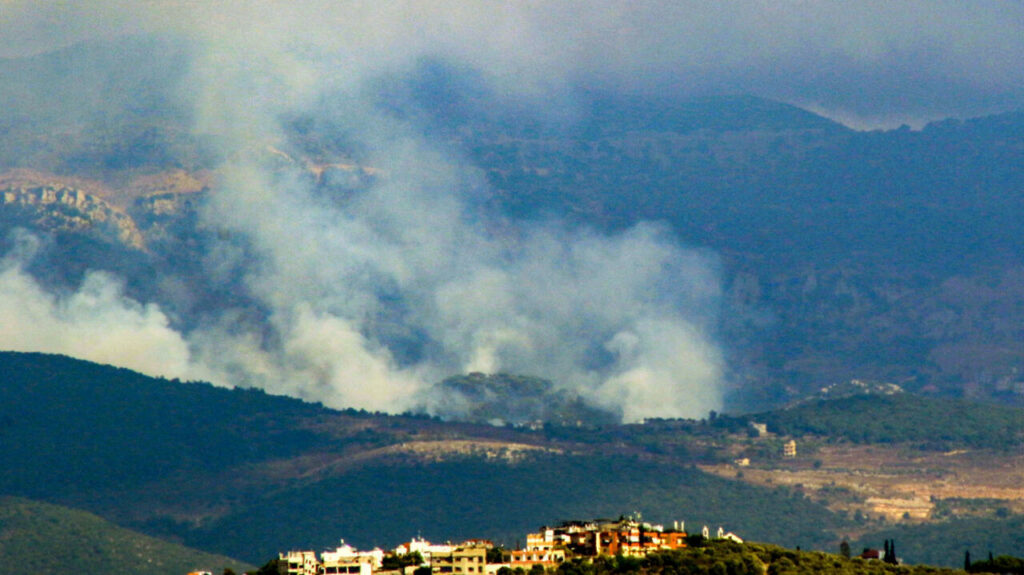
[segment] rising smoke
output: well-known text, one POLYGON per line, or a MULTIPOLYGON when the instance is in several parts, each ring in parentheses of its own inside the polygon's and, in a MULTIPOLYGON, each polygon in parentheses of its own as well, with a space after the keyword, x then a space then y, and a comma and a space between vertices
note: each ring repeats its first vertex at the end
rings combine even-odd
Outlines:
MULTIPOLYGON (((191 63, 176 96, 191 112, 194 133, 220 143, 218 182, 199 218, 216 240, 204 248, 202 265, 208 277, 220 279, 240 297, 198 317, 176 317, 172 301, 139 302, 126 296, 118 278, 94 271, 69 293, 51 295, 24 271, 32 250, 13 251, 0 270, 5 348, 56 352, 133 368, 147 373, 263 388, 330 405, 396 412, 440 403, 433 385, 449 375, 474 371, 523 373, 551 379, 556 386, 633 420, 650 416, 698 416, 721 406, 722 359, 712 339, 720 296, 715 257, 680 245, 667 229, 653 222, 611 234, 554 221, 508 223, 480 208, 480 197, 488 193, 485 177, 462 156, 425 135, 421 125, 380 106, 378 88, 409 75, 425 58, 448 60, 481 72, 497 105, 550 92, 565 78, 515 72, 530 59, 555 65, 543 52, 510 60, 489 47, 480 55, 459 42, 487 37, 481 30, 457 41, 445 34, 444 21, 431 15, 421 33, 406 19, 354 5, 293 8, 255 2, 230 14, 201 8, 171 28, 188 42, 191 63), (356 157, 345 160, 375 174, 355 191, 312 178, 290 120, 311 118, 321 139, 341 138, 356 157)), ((185 281, 166 281, 181 295, 185 281)), ((451 24, 482 15, 459 14, 451 24)), ((408 3, 409 17, 425 9, 408 3)))
MULTIPOLYGON (((71 293, 49 294, 24 271, 32 240, 23 238, 0 268, 0 347, 51 351, 122 365, 154 374, 260 387, 324 403, 395 412, 434 402, 432 384, 453 373, 506 371, 547 377, 593 404, 620 411, 627 422, 650 416, 699 416, 721 406, 722 356, 713 338, 721 296, 714 255, 680 245, 668 230, 653 222, 608 234, 556 221, 501 223, 477 206, 487 181, 464 157, 428 137, 420 124, 380 108, 377 88, 411 73, 425 60, 449 61, 479 74, 496 106, 519 100, 571 103, 569 87, 584 80, 608 86, 633 77, 650 89, 732 92, 766 86, 765 95, 859 115, 879 102, 835 100, 835 94, 847 94, 834 65, 861 71, 857 87, 900 84, 903 69, 879 63, 895 52, 923 65, 913 80, 929 94, 945 93, 919 77, 949 78, 927 67, 968 57, 965 52, 926 49, 946 33, 969 41, 977 32, 933 23, 907 37, 874 28, 866 12, 817 3, 725 4, 648 3, 630 7, 579 10, 581 5, 556 2, 533 6, 454 3, 244 2, 221 6, 158 0, 142 3, 110 2, 77 21, 101 21, 110 33, 169 34, 188 43, 191 63, 177 98, 191 113, 194 132, 222 143, 219 182, 200 219, 218 238, 202 257, 206 275, 227 280, 246 303, 183 321, 169 313, 169 302, 138 302, 126 296, 118 278, 94 271, 71 293), (322 135, 336 135, 357 152, 352 163, 375 170, 372 182, 352 192, 313 179, 301 161, 280 163, 281 156, 301 156, 289 120, 311 117, 322 135), (835 20, 857 24, 840 28, 822 26, 835 20)), ((28 3, 9 3, 17 21, 56 19, 67 6, 43 2, 31 10, 28 3)), ((959 86, 981 86, 994 77, 1019 78, 1019 67, 980 79, 976 67, 959 66, 959 86)), ((890 7, 889 28, 917 24, 914 7, 890 7)), ((992 41, 1019 51, 1020 38, 1001 32, 992 41)), ((62 20, 69 38, 95 29, 62 20)), ((998 31, 1007 29, 989 11, 982 20, 998 31)), ((932 113, 925 103, 909 113, 932 113)))
POLYGON ((168 318, 156 304, 141 304, 124 295, 122 282, 104 272, 89 272, 76 292, 51 294, 23 269, 40 248, 38 238, 18 229, 12 231, 13 247, 0 263, 0 349, 16 351, 58 353, 102 363, 109 363, 147 373, 183 378, 193 372, 187 344, 179 333, 172 329, 168 318))
POLYGON ((646 416, 699 415, 719 405, 720 358, 709 339, 719 295, 713 257, 680 247, 666 230, 650 223, 610 236, 553 222, 521 224, 513 233, 493 234, 488 220, 468 208, 482 185, 471 169, 461 167, 412 132, 390 141, 375 134, 359 141, 372 141, 370 162, 383 173, 371 187, 338 199, 300 175, 249 162, 230 166, 204 217, 246 247, 231 253, 247 254, 244 261, 217 260, 218 265, 243 270, 245 290, 268 311, 265 325, 239 333, 233 324, 208 325, 190 336, 199 363, 223 375, 218 379, 254 385, 334 405, 393 411, 432 401, 428 384, 453 373, 473 371, 526 373, 550 378, 593 403, 621 412, 629 421, 646 416))
MULTIPOLYGON (((31 237, 21 235, 0 268, 0 348, 59 352, 163 375, 258 387, 325 403, 396 412, 420 405, 436 405, 432 384, 453 373, 505 371, 547 377, 593 404, 620 411, 628 422, 650 416, 698 416, 720 407, 723 358, 713 338, 721 298, 715 256, 680 245, 668 230, 652 222, 612 234, 552 221, 508 224, 478 207, 487 181, 465 158, 430 137, 416 121, 381 109, 378 90, 432 59, 472 71, 486 85, 492 106, 527 100, 562 121, 573 116, 570 86, 584 84, 689 93, 749 92, 811 106, 834 115, 933 116, 955 108, 979 110, 1019 98, 1020 10, 1003 3, 941 3, 857 6, 810 2, 737 3, 650 2, 632 5, 407 2, 371 3, 326 1, 209 3, 111 0, 78 7, 62 2, 6 2, 0 32, 25 54, 45 49, 38 38, 62 38, 69 42, 131 34, 168 36, 188 46, 188 69, 173 104, 189 111, 194 133, 221 144, 217 187, 200 218, 217 240, 203 249, 201 270, 239 295, 196 317, 176 317, 174 301, 139 302, 126 296, 120 278, 94 271, 70 292, 49 293, 25 271, 33 251, 31 237), (376 173, 370 183, 352 191, 311 179, 289 121, 310 117, 321 136, 346 142, 355 163, 376 173), (935 99, 935 94, 970 94, 965 101, 935 99), (957 16, 929 18, 921 15, 939 11, 957 16)), ((108 94, 104 99, 132 106, 132 94, 108 94)), ((187 279, 166 280, 187 300, 187 279)))
MULTIPOLYGON (((627 421, 649 416, 697 416, 720 407, 721 358, 710 338, 720 292, 713 257, 681 247, 664 228, 648 223, 612 236, 555 222, 520 224, 513 233, 495 234, 494 223, 472 208, 486 183, 461 157, 428 140, 414 124, 381 111, 372 88, 385 78, 408 73, 420 58, 437 55, 435 43, 386 27, 361 32, 357 40, 333 38, 333 33, 356 33, 349 24, 335 30, 289 12, 286 26, 260 27, 255 43, 246 27, 216 28, 198 39, 204 43, 190 82, 200 130, 221 134, 236 149, 272 144, 288 150, 291 144, 283 119, 303 115, 340 132, 363 153, 359 161, 381 173, 368 188, 340 197, 315 186, 300 171, 242 155, 223 168, 218 190, 204 215, 207 224, 225 230, 252 260, 218 262, 243 271, 245 289, 268 313, 259 330, 241 330, 222 321, 189 333, 196 361, 224 381, 254 385, 331 404, 397 412, 432 399, 429 384, 453 373, 472 371, 525 373, 549 378, 594 404, 621 412, 627 421)), ((498 87, 508 90, 508 79, 497 78, 498 87)))

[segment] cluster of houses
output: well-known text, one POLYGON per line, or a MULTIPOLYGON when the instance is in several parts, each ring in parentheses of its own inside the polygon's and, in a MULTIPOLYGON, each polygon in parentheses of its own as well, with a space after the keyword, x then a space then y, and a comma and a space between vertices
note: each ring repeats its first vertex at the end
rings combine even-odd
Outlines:
MULTIPOLYGON (((471 540, 456 544, 433 544, 421 538, 415 538, 389 552, 378 549, 360 552, 343 542, 334 551, 325 551, 318 557, 314 551, 291 551, 279 554, 279 564, 283 573, 290 575, 380 575, 497 575, 520 570, 529 571, 536 568, 553 569, 570 558, 623 555, 641 557, 651 552, 685 548, 688 535, 682 522, 674 522, 671 529, 633 519, 622 518, 618 520, 569 521, 553 527, 543 527, 538 532, 527 534, 525 549, 505 550, 486 540, 471 540)), ((732 533, 725 532, 720 526, 714 535, 705 525, 701 531, 704 538, 729 539, 742 544, 742 539, 732 533)))

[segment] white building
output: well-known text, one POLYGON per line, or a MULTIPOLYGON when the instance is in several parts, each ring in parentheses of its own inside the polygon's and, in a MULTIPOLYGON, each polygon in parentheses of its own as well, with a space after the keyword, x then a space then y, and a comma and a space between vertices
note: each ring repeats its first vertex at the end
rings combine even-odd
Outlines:
POLYGON ((382 566, 384 555, 384 551, 378 548, 368 551, 358 551, 350 545, 341 540, 341 545, 333 551, 324 551, 321 558, 325 561, 359 560, 368 562, 374 569, 378 569, 382 566))
POLYGON ((420 537, 412 539, 409 543, 404 543, 395 548, 394 553, 399 556, 416 552, 420 553, 425 563, 430 563, 431 557, 437 555, 450 556, 456 547, 450 544, 433 544, 420 537))
POLYGON ((317 559, 314 551, 290 551, 287 553, 279 553, 279 561, 286 563, 287 566, 286 571, 287 575, 318 575, 320 565, 317 559))

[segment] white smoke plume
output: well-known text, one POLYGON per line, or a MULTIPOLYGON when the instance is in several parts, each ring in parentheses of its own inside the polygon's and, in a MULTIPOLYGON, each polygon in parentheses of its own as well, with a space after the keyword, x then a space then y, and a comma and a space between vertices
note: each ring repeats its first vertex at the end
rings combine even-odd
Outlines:
MULTIPOLYGON (((252 385, 330 405, 397 412, 431 401, 431 385, 451 374, 475 371, 520 373, 544 377, 596 404, 621 412, 627 422, 653 416, 700 416, 721 406, 722 358, 713 337, 720 297, 715 256, 680 245, 666 228, 652 222, 610 235, 553 221, 511 224, 489 220, 473 201, 487 188, 484 176, 443 144, 429 141, 416 125, 378 109, 374 89, 383 80, 404 76, 425 59, 448 61, 480 72, 498 100, 564 98, 563 88, 576 81, 573 58, 594 64, 583 52, 598 45, 596 38, 580 32, 578 48, 545 27, 545 22, 563 22, 565 7, 539 10, 500 9, 499 27, 484 26, 495 17, 495 5, 373 4, 326 2, 274 3, 253 1, 221 6, 154 2, 127 29, 169 31, 189 39, 194 57, 180 96, 193 108, 196 133, 217 135, 227 158, 202 218, 223 240, 205 256, 208 274, 233 278, 258 309, 224 309, 179 333, 155 304, 128 300, 109 276, 92 273, 74 295, 48 296, 13 262, 4 267, 0 289, 3 300, 33 303, 2 310, 12 323, 43 326, 12 348, 56 351, 169 376, 199 376, 226 385, 252 385), (284 124, 293 117, 315 117, 320 130, 337 130, 360 150, 356 161, 378 174, 367 188, 343 196, 317 186, 300 163, 276 161, 295 147, 284 124)), ((621 20, 644 21, 644 10, 637 14, 587 13, 599 29, 611 29, 621 20)), ((628 63, 611 59, 617 69, 628 63)))
MULTIPOLYGON (((430 384, 450 374, 473 370, 517 372, 545 377, 597 404, 617 409, 630 421, 649 416, 699 416, 719 406, 723 360, 713 340, 720 288, 713 255, 680 246, 666 229, 651 223, 610 235, 553 222, 511 225, 490 221, 475 205, 486 181, 465 159, 425 137, 419 127, 378 110, 373 95, 381 79, 401 78, 425 60, 445 61, 474 72, 488 84, 496 106, 523 99, 570 106, 552 113, 572 118, 570 86, 615 87, 638 93, 718 94, 744 92, 795 103, 862 125, 970 114, 1020 105, 1023 8, 1017 1, 864 3, 798 2, 481 3, 444 1, 346 2, 324 0, 206 3, 183 0, 108 0, 78 4, 54 0, 0 0, 0 58, 23 55, 77 42, 126 34, 170 36, 189 43, 193 63, 179 97, 194 114, 194 130, 223 142, 226 161, 203 220, 223 238, 204 255, 207 274, 236 286, 258 309, 223 309, 179 330, 157 304, 128 299, 114 276, 92 272, 73 293, 49 294, 24 271, 25 254, 10 254, 0 270, 0 348, 66 353, 173 377, 198 377, 229 385, 253 385, 334 405, 401 411, 429 398, 430 384), (316 187, 298 163, 285 168, 259 159, 268 150, 292 151, 284 120, 299 116, 316 118, 321 130, 337 130, 359 149, 358 162, 379 174, 368 188, 343 197, 316 187)), ((131 102, 131 94, 110 94, 116 102, 131 102)))
POLYGON ((246 269, 247 289, 267 309, 274 338, 257 338, 251 331, 238 334, 234 325, 214 325, 190 337, 199 359, 226 379, 333 404, 397 412, 421 402, 429 384, 451 374, 470 371, 526 373, 546 377, 596 403, 621 412, 630 420, 651 416, 700 415, 720 406, 720 356, 709 338, 719 294, 712 256, 681 248, 659 225, 643 225, 614 236, 552 224, 523 226, 511 237, 494 236, 466 208, 467 179, 441 155, 414 141, 380 148, 385 177, 368 190, 341 203, 317 196, 299 177, 276 177, 255 165, 238 166, 221 185, 206 218, 247 243, 256 260, 229 263, 246 269), (403 364, 386 346, 397 334, 427 341, 414 359, 403 364))
MULTIPOLYGON (((448 45, 436 17, 424 17, 432 25, 417 33, 413 16, 424 9, 407 3, 407 20, 354 5, 321 11, 273 10, 254 2, 252 11, 192 24, 199 55, 188 86, 197 111, 196 130, 224 136, 235 150, 289 145, 281 119, 305 114, 345 132, 365 152, 359 160, 381 174, 369 188, 341 199, 321 192, 298 170, 258 160, 259 153, 233 157, 203 218, 245 249, 224 252, 247 255, 214 260, 217 265, 243 271, 245 289, 266 311, 266 322, 247 327, 228 320, 206 325, 188 335, 196 360, 221 379, 322 401, 326 404, 397 412, 430 401, 430 384, 454 373, 474 371, 525 373, 549 378, 593 403, 622 412, 627 421, 650 416, 698 416, 720 407, 721 357, 711 339, 719 291, 713 256, 680 247, 665 229, 648 224, 611 236, 551 223, 523 225, 503 234, 473 209, 473 197, 485 184, 482 176, 460 158, 424 138, 416 127, 377 110, 373 98, 373 82, 409 71, 422 57, 464 57, 465 45, 448 45), (390 347, 405 343, 416 348, 402 353, 390 347)), ((500 91, 511 89, 514 78, 491 78, 500 91)), ((526 98, 538 86, 524 83, 526 98)), ((486 61, 468 61, 486 70, 486 61)))
POLYGON ((157 305, 140 303, 125 296, 120 282, 108 274, 100 272, 90 272, 76 291, 65 294, 50 294, 22 268, 38 248, 38 240, 25 232, 16 232, 15 246, 0 264, 0 348, 5 350, 62 354, 102 363, 113 364, 149 374, 183 378, 193 375, 188 347, 181 335, 170 327, 168 318, 157 305))

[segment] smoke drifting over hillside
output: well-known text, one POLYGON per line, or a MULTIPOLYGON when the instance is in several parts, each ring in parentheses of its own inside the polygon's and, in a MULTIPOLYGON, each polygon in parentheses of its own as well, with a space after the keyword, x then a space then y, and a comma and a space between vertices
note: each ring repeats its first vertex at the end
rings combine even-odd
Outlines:
MULTIPOLYGON (((379 107, 378 85, 405 77, 424 59, 469 56, 466 44, 446 45, 440 21, 418 37, 407 19, 352 7, 303 6, 303 10, 256 4, 232 14, 200 14, 172 32, 188 37, 191 62, 179 97, 193 109, 195 133, 217 136, 225 158, 215 190, 200 218, 219 238, 204 257, 205 272, 231 285, 248 304, 177 322, 180 334, 159 306, 174 308, 174 302, 134 302, 123 295, 115 278, 92 273, 73 295, 49 296, 13 262, 6 266, 2 284, 5 300, 37 302, 8 322, 36 333, 22 345, 132 367, 151 373, 262 387, 334 406, 396 411, 435 404, 431 385, 452 374, 472 371, 525 373, 553 379, 557 386, 633 420, 649 416, 698 416, 721 406, 721 356, 712 339, 720 293, 714 256, 680 246, 665 227, 648 223, 611 235, 550 221, 517 224, 496 220, 478 205, 486 183, 478 172, 450 150, 427 139, 419 126, 379 107), (295 118, 312 118, 321 135, 337 134, 377 176, 356 192, 316 182, 303 164, 281 159, 301 146, 284 124, 295 118), (353 9, 362 28, 347 20, 353 9)), ((507 61, 489 67, 492 89, 511 98, 537 96, 542 87, 526 74, 518 86, 507 61)))
MULTIPOLYGON (((718 288, 711 258, 679 247, 665 230, 649 224, 612 236, 565 228, 557 222, 524 225, 502 235, 494 233, 495 224, 473 210, 473 195, 484 185, 476 173, 421 137, 412 126, 393 120, 356 95, 358 88, 336 97, 341 105, 310 109, 302 96, 289 97, 282 107, 266 100, 237 116, 233 99, 251 92, 228 90, 226 106, 201 99, 203 120, 241 139, 258 136, 284 140, 282 133, 266 133, 281 116, 299 113, 325 117, 368 152, 364 161, 382 173, 373 186, 342 199, 317 188, 298 170, 271 169, 256 160, 231 164, 206 215, 208 224, 225 228, 253 260, 220 260, 219 265, 242 270, 248 291, 266 309, 273 338, 254 340, 254 332, 226 333, 218 326, 208 327, 194 345, 202 363, 224 373, 222 380, 243 382, 338 405, 397 411, 432 400, 427 385, 453 373, 471 371, 528 373, 548 377, 596 404, 622 411, 627 420, 652 415, 699 415, 719 405, 720 358, 707 333, 713 325, 718 288)), ((327 69, 290 78, 262 70, 259 78, 275 80, 276 89, 304 94, 321 86, 308 84, 311 78, 331 76, 327 69)), ((227 73, 212 73, 222 91, 227 73)), ((277 63, 272 54, 261 61, 277 63)))
POLYGON ((50 294, 25 271, 22 266, 34 256, 40 245, 36 238, 17 229, 13 234, 14 247, 0 263, 0 341, 0 349, 16 351, 57 353, 170 377, 185 376, 191 371, 187 344, 180 335, 170 327, 168 318, 153 304, 143 305, 124 296, 119 280, 101 272, 89 273, 78 290, 67 294, 50 294))
MULTIPOLYGON (((611 235, 554 221, 524 223, 499 220, 478 204, 487 183, 474 167, 408 117, 380 107, 379 88, 407 78, 426 61, 444 62, 478 75, 495 107, 518 101, 544 102, 552 118, 572 118, 574 86, 688 94, 754 92, 866 123, 976 112, 1022 101, 1019 57, 1024 51, 1019 4, 876 4, 870 8, 812 2, 719 4, 649 3, 634 5, 445 3, 244 2, 222 5, 153 0, 144 3, 98 2, 87 12, 62 3, 5 3, 11 18, 0 26, 2 34, 58 23, 68 41, 125 34, 169 36, 188 45, 189 65, 175 102, 190 110, 194 132, 221 144, 218 183, 200 218, 219 238, 204 255, 203 270, 239 292, 241 304, 179 322, 169 311, 175 302, 137 302, 124 297, 115 277, 92 274, 72 295, 49 295, 11 259, 0 274, 1 301, 34 302, 4 315, 7 335, 24 328, 38 347, 172 376, 256 386, 334 405, 397 411, 433 402, 430 385, 453 373, 507 371, 545 377, 630 421, 649 416, 700 416, 721 406, 722 355, 713 338, 721 296, 715 256, 680 244, 664 227, 650 222, 611 235), (347 146, 360 166, 376 170, 371 183, 355 191, 317 181, 298 158, 302 145, 290 123, 300 119, 347 146), (115 341, 165 349, 158 361, 115 341), (75 347, 103 339, 114 352, 75 347), (938 10, 947 16, 931 19, 918 13, 938 10)), ((48 47, 28 42, 26 52, 48 47)))
MULTIPOLYGON (((222 262, 244 272, 246 288, 265 308, 272 337, 255 340, 252 330, 234 334, 210 326, 194 347, 202 363, 225 373, 224 380, 246 382, 334 404, 397 411, 431 399, 427 385, 457 371, 524 372, 549 378, 596 404, 622 411, 627 421, 647 416, 699 415, 720 406, 720 356, 710 340, 719 292, 712 259, 677 245, 665 230, 646 224, 611 237, 554 223, 526 224, 503 236, 471 206, 484 180, 471 168, 424 138, 415 127, 377 109, 371 86, 433 54, 406 33, 368 43, 332 42, 332 27, 318 28, 305 13, 298 20, 253 38, 246 27, 212 30, 194 72, 199 128, 224 135, 237 147, 265 142, 289 146, 286 132, 276 129, 283 117, 308 116, 347 135, 365 154, 361 160, 382 173, 372 186, 342 200, 316 189, 296 170, 269 169, 265 162, 240 160, 229 166, 206 216, 208 224, 226 228, 255 260, 222 262)), ((388 34, 383 24, 372 31, 388 34)))

